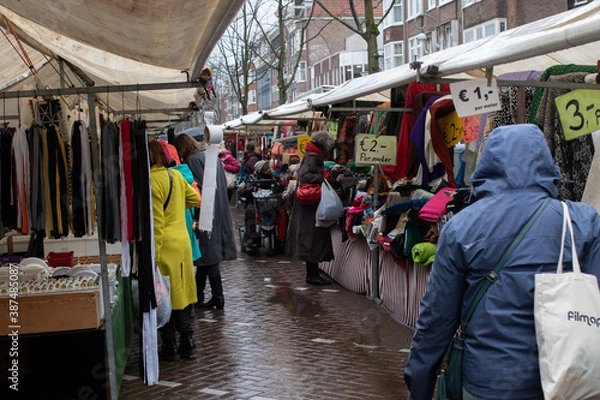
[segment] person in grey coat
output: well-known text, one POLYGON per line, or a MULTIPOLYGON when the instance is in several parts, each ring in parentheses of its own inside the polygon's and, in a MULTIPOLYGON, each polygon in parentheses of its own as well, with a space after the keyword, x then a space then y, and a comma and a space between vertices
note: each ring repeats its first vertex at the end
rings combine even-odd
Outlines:
MULTIPOLYGON (((306 283, 314 285, 324 285, 331 284, 330 280, 321 278, 318 263, 334 260, 334 256, 330 228, 315 227, 315 216, 318 204, 310 205, 304 205, 293 199, 292 208, 286 240, 286 254, 306 263, 306 283)), ((327 160, 336 142, 328 132, 321 131, 313 134, 311 140, 306 146, 306 152, 297 171, 297 183, 314 183, 321 184, 324 180, 324 161, 327 160)))
MULTIPOLYGON (((237 259, 237 251, 227 192, 227 185, 225 173, 222 162, 216 163, 217 171, 217 180, 212 231, 209 233, 201 231, 198 236, 202 255, 196 262, 196 278, 198 301, 201 308, 211 308, 224 309, 224 300, 221 275, 219 265, 220 261, 228 261, 237 259), (207 276, 211 289, 211 298, 208 302, 204 303, 204 292, 207 276)), ((188 164, 201 191, 202 192, 205 163, 205 153, 203 136, 197 137, 198 141, 189 135, 184 133, 176 137, 174 144, 183 162, 188 164)))

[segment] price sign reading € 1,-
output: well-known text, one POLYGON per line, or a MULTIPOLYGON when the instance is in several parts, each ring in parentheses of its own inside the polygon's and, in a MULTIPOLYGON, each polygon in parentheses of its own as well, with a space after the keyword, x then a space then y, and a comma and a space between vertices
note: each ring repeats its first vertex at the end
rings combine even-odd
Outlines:
POLYGON ((376 164, 383 165, 396 165, 396 147, 397 141, 395 136, 388 136, 382 135, 378 136, 370 134, 357 134, 355 141, 355 163, 358 165, 372 165, 376 164))
POLYGON ((577 89, 555 99, 560 120, 566 140, 570 140, 583 135, 600 129, 600 98, 598 90, 577 89))
POLYGON ((496 80, 492 80, 489 86, 486 79, 473 79, 450 84, 451 95, 455 106, 456 111, 459 117, 481 114, 501 109, 497 88, 496 80))

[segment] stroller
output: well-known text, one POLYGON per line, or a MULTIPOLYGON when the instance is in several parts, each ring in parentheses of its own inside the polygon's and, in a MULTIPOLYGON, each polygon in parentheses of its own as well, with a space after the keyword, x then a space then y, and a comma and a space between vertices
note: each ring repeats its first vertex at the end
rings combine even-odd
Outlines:
POLYGON ((242 251, 252 254, 256 254, 261 252, 269 257, 274 253, 277 239, 283 232, 278 232, 278 228, 282 224, 277 221, 281 216, 285 217, 285 201, 281 194, 270 188, 260 188, 252 194, 252 199, 245 199, 253 202, 254 232, 246 232, 246 227, 240 228, 242 251))

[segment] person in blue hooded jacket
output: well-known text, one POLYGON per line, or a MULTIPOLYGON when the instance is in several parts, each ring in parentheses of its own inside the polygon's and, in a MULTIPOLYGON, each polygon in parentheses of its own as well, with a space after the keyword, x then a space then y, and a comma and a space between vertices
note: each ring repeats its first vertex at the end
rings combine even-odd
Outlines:
MULTIPOLYGON (((471 179, 475 201, 451 218, 442 228, 435 258, 422 301, 404 377, 412 400, 431 400, 433 395, 440 363, 447 346, 466 312, 487 272, 493 269, 498 260, 527 221, 546 197, 553 198, 499 272, 499 277, 489 288, 475 310, 467 327, 463 363, 463 399, 503 400, 508 399, 543 399, 540 377, 533 311, 534 275, 538 273, 555 273, 560 252, 563 215, 557 184, 561 177, 559 168, 555 165, 543 134, 537 126, 528 124, 497 127, 490 133, 471 179)), ((595 275, 600 279, 600 217, 595 209, 587 204, 568 201, 582 272, 595 275)), ((571 269, 571 253, 565 248, 565 270, 571 269)))

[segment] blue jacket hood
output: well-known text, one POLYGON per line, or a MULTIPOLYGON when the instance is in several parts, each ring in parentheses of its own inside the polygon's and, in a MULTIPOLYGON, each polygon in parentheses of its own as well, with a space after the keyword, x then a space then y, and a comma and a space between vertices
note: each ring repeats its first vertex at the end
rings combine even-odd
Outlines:
POLYGON ((558 190, 556 183, 561 177, 559 167, 554 163, 543 133, 538 127, 532 124, 520 124, 495 128, 489 135, 485 144, 477 166, 471 177, 475 197, 480 198, 486 195, 494 195, 502 192, 527 189, 528 190, 539 188, 548 193, 550 197, 554 198, 558 197, 558 190))

